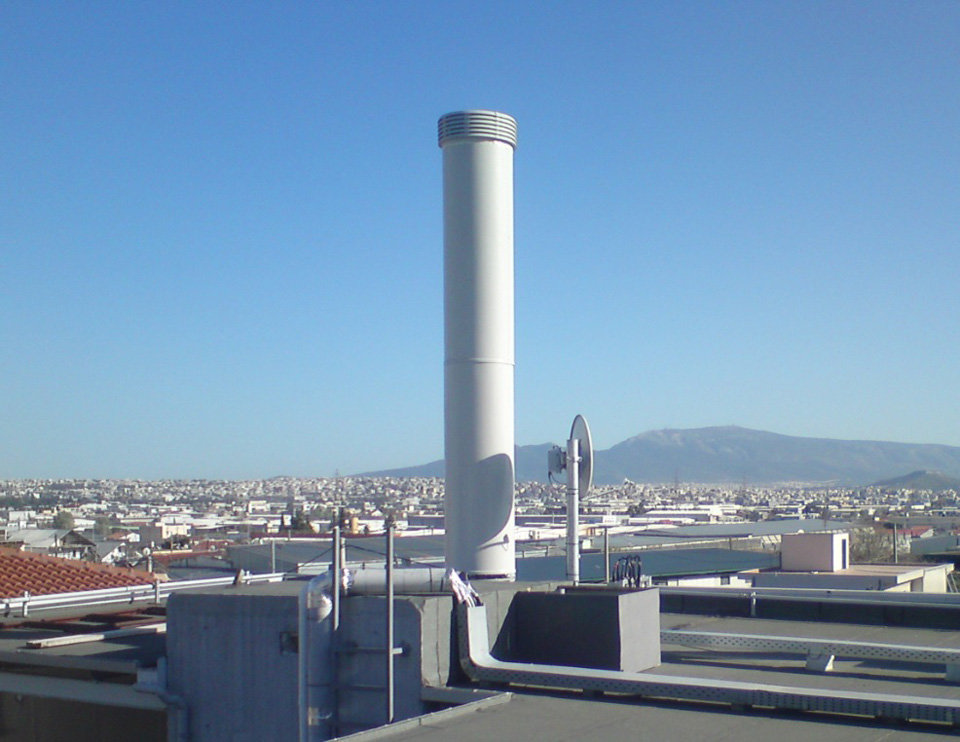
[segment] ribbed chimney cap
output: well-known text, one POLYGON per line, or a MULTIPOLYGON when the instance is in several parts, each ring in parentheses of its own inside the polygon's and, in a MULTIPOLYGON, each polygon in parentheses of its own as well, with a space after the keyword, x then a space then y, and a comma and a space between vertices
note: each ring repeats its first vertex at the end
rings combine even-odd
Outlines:
POLYGON ((517 148, 517 124, 515 119, 507 114, 488 110, 466 110, 446 114, 438 120, 438 144, 442 148, 448 141, 466 139, 501 141, 517 148))

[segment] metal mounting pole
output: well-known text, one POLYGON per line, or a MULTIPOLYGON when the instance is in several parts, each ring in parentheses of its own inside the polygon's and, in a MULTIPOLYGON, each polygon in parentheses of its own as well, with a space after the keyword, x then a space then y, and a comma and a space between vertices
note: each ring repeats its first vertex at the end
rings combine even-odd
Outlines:
POLYGON ((339 736, 339 711, 340 697, 339 686, 340 678, 339 635, 338 631, 340 619, 343 561, 341 535, 341 529, 338 525, 333 530, 333 549, 332 560, 333 582, 331 594, 331 623, 330 648, 332 687, 331 699, 332 711, 329 724, 332 737, 339 736))
POLYGON ((394 722, 395 713, 394 704, 395 679, 394 666, 394 575, 394 525, 389 523, 386 530, 386 567, 385 571, 386 583, 386 724, 394 722))
MULTIPOLYGON (((332 574, 333 581, 332 590, 332 628, 335 633, 338 629, 340 620, 340 598, 342 578, 341 530, 339 525, 333 528, 333 539, 332 574)), ((334 633, 334 639, 333 644, 336 645, 336 634, 334 633)))
POLYGON ((579 444, 579 439, 572 438, 567 441, 567 460, 566 464, 567 478, 567 527, 566 550, 566 573, 567 580, 578 585, 580 575, 579 552, 579 465, 580 461, 579 444))
POLYGON ((610 549, 609 526, 604 528, 604 580, 605 584, 609 584, 611 580, 610 569, 610 549))

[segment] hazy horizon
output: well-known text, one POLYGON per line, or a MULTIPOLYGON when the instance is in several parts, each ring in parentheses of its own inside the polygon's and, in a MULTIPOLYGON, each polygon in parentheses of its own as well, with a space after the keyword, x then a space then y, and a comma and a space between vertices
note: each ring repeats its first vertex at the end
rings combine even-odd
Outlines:
MULTIPOLYGON (((320 473, 308 474, 293 474, 281 472, 259 477, 238 478, 209 476, 116 477, 112 476, 73 476, 51 477, 30 476, 24 477, 0 477, 0 481, 55 480, 174 481, 266 481, 285 478, 298 479, 328 479, 340 477, 388 476, 395 471, 421 468, 443 461, 443 453, 419 462, 407 462, 398 466, 358 471, 335 471, 329 474, 320 473)), ((774 431, 761 431, 731 424, 727 425, 687 429, 665 428, 644 431, 604 448, 596 447, 595 451, 605 451, 635 439, 663 432, 693 432, 733 428, 748 432, 781 436, 785 435, 774 431)), ((960 448, 946 444, 926 444, 903 441, 886 441, 824 437, 817 440, 845 443, 864 443, 945 446, 949 448, 960 448)), ((516 443, 517 448, 539 448, 550 445, 559 445, 559 441, 543 441, 536 443, 516 443)), ((902 467, 904 476, 918 470, 902 467)), ((728 481, 742 483, 742 475, 728 481)), ((595 471, 595 475, 602 477, 603 471, 595 471)), ((817 480, 810 480, 807 484, 817 484, 817 480)), ((674 481, 669 477, 662 482, 674 481)), ((938 472, 937 468, 928 471, 938 472)), ((784 436, 790 438, 799 438, 792 436, 784 436)))

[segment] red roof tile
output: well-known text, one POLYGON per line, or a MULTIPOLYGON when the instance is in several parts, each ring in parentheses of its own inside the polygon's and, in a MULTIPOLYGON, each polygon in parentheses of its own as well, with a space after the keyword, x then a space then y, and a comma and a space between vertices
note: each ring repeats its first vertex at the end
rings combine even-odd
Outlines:
POLYGON ((26 552, 0 547, 0 599, 21 597, 26 590, 33 595, 52 594, 152 584, 154 576, 150 573, 26 552))

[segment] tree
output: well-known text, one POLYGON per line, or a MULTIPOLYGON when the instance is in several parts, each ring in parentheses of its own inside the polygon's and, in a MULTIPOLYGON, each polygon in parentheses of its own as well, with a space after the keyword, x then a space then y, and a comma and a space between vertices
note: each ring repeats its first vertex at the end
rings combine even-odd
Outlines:
POLYGON ((94 519, 94 532, 97 537, 102 538, 106 538, 112 533, 114 529, 122 525, 111 516, 99 516, 94 519))
POLYGON ((55 529, 68 530, 73 530, 75 523, 74 515, 69 510, 60 510, 54 515, 53 522, 53 526, 55 529))
POLYGON ((309 516, 303 508, 299 508, 294 514, 291 521, 290 531, 299 532, 310 531, 311 529, 309 516))
POLYGON ((309 521, 322 523, 321 530, 331 528, 335 523, 336 514, 334 508, 327 506, 316 506, 307 512, 309 521))
POLYGON ((893 548, 891 535, 887 532, 868 527, 853 529, 850 533, 850 564, 885 562, 893 561, 893 548))

